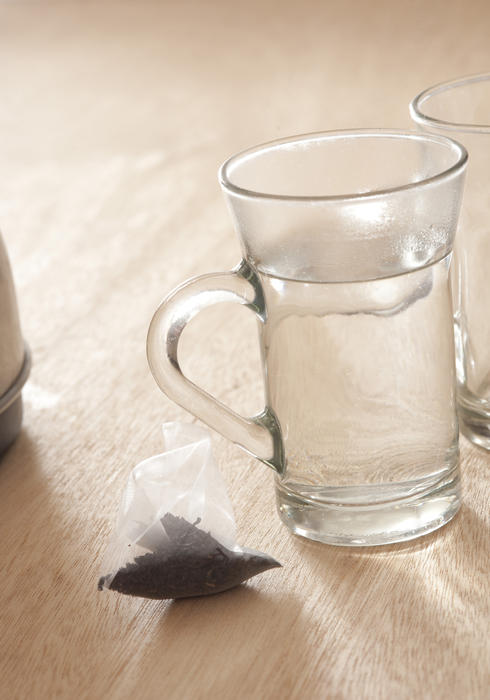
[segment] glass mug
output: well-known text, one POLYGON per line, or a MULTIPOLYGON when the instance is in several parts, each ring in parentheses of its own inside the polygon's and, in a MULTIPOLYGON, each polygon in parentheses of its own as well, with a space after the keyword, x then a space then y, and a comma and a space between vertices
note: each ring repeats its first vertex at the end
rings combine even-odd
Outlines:
POLYGON ((466 437, 486 449, 490 449, 490 316, 488 312, 490 304, 490 284, 488 266, 490 249, 490 73, 454 80, 431 87, 419 94, 410 105, 411 116, 424 132, 453 136, 467 148, 470 157, 452 271, 458 400, 461 428, 466 437))
POLYGON ((157 309, 148 331, 147 352, 151 370, 163 393, 274 469, 279 516, 292 532, 323 542, 341 545, 376 545, 410 539, 434 530, 454 516, 460 506, 458 432, 455 402, 454 344, 448 271, 462 193, 467 157, 464 147, 445 137, 384 130, 354 130, 298 136, 253 148, 230 158, 220 169, 220 180, 243 251, 243 260, 233 271, 196 277, 177 288, 157 309), (179 337, 189 320, 205 307, 228 300, 247 306, 258 320, 267 404, 261 414, 244 419, 182 375, 178 358, 179 337))

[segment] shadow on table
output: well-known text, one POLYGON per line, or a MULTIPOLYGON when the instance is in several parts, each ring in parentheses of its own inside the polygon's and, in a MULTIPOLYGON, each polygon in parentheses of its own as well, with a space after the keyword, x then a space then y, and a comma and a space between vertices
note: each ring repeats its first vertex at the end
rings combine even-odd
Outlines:
MULTIPOLYGON (((351 660, 346 667, 362 664, 361 648, 371 656, 371 674, 378 676, 379 687, 403 690, 396 682, 402 675, 407 685, 403 692, 410 694, 410 683, 415 694, 418 686, 414 679, 422 677, 429 697, 478 697, 484 685, 485 651, 485 629, 488 619, 487 593, 488 589, 489 527, 470 506, 464 504, 457 516, 443 528, 422 538, 410 542, 381 547, 353 548, 329 547, 294 536, 293 545, 297 555, 309 569, 311 577, 321 578, 328 596, 340 617, 343 637, 352 640, 351 660), (464 673, 456 661, 464 658, 464 673)), ((330 651, 335 659, 335 645, 330 651)))
POLYGON ((429 697, 476 697, 483 686, 486 575, 483 553, 489 530, 471 508, 464 505, 457 517, 440 531, 409 543, 367 549, 330 547, 296 537, 290 539, 284 569, 267 572, 254 582, 215 596, 148 604, 144 611, 154 620, 148 640, 131 669, 130 675, 145 684, 145 697, 156 697, 163 682, 167 697, 260 697, 260 689, 271 688, 272 677, 277 697, 299 698, 310 687, 354 695, 359 673, 367 674, 370 688, 383 688, 383 698, 399 692, 405 697, 415 697, 422 681, 429 697), (454 660, 465 658, 465 673, 454 660))
POLYGON ((30 436, 28 430, 23 426, 19 434, 13 442, 2 452, 0 452, 0 476, 2 471, 7 472, 11 469, 27 468, 30 471, 36 470, 37 460, 35 456, 35 442, 30 436), (21 460, 17 458, 20 452, 28 457, 21 460))
POLYGON ((50 624, 61 605, 72 580, 76 582, 76 572, 72 571, 68 583, 62 563, 70 558, 71 549, 67 534, 66 522, 53 494, 53 488, 42 468, 38 445, 25 428, 5 453, 0 463, 1 516, 0 521, 0 589, 2 593, 2 629, 0 661, 0 675, 6 697, 19 697, 34 690, 35 677, 43 665, 43 654, 35 653, 36 635, 43 633, 43 644, 54 634, 50 624))
MULTIPOLYGON (((253 697, 258 688, 271 688, 270 678, 276 678, 278 688, 291 689, 295 683, 296 666, 290 668, 283 662, 285 649, 297 647, 303 650, 311 643, 315 630, 311 628, 299 597, 287 592, 259 590, 248 584, 218 595, 170 602, 164 609, 159 626, 152 640, 153 660, 159 658, 168 675, 167 693, 170 698, 179 691, 180 697, 191 697, 187 693, 200 687, 198 697, 232 697, 233 691, 240 697, 253 697)), ((258 585, 268 584, 266 578, 274 575, 270 571, 258 585)))
POLYGON ((490 536, 490 527, 470 506, 463 504, 460 511, 455 518, 442 528, 425 536, 411 541, 389 545, 370 547, 341 547, 327 546, 293 535, 293 547, 299 557, 315 563, 317 572, 325 577, 326 582, 334 575, 350 577, 356 571, 361 574, 365 570, 376 568, 381 572, 398 570, 400 574, 409 574, 413 578, 428 572, 429 567, 436 569, 449 581, 459 578, 460 572, 481 572, 480 564, 488 551, 490 536))

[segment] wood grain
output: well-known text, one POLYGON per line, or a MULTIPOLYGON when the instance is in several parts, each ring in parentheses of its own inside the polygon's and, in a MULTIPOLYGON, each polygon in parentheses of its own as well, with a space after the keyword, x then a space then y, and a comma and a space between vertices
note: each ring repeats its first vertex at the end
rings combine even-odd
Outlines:
MULTIPOLYGON (((24 431, 0 463, 0 694, 2 698, 204 699, 209 698, 487 698, 489 685, 488 486, 489 455, 461 440, 465 504, 456 519, 441 531, 408 545, 359 550, 321 546, 289 535, 276 517, 270 472, 216 435, 215 452, 234 503, 241 543, 269 552, 285 564, 244 587, 210 599, 155 603, 96 593, 96 583, 121 491, 131 466, 160 449, 159 423, 190 417, 163 397, 150 377, 145 358, 145 335, 151 315, 163 294, 190 275, 231 267, 240 255, 216 181, 216 168, 226 156, 246 146, 287 134, 342 127, 408 125, 407 103, 421 88, 448 77, 487 70, 490 64, 490 9, 486 2, 266 2, 80 2, 0 2, 0 222, 15 276, 24 332, 33 352, 34 368, 25 392, 24 431)), ((252 318, 226 308, 210 312, 189 329, 184 358, 189 373, 237 410, 256 411, 263 402, 252 318)))

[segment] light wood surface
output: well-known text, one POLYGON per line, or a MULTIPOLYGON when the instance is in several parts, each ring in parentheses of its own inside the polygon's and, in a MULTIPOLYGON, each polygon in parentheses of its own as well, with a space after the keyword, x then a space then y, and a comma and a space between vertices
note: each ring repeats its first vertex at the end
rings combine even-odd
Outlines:
MULTIPOLYGON (((213 445, 235 508, 240 543, 277 556, 284 568, 263 574, 248 585, 216 597, 161 603, 96 592, 96 583, 122 489, 131 466, 160 450, 160 422, 191 417, 162 396, 151 378, 145 359, 145 336, 151 315, 165 293, 192 274, 228 269, 239 260, 239 249, 217 184, 216 171, 223 158, 251 144, 295 133, 355 126, 408 126, 407 103, 420 89, 439 80, 490 69, 490 5, 486 2, 327 2, 194 2, 0 2, 0 221, 15 276, 24 333, 33 351, 33 370, 25 392, 24 431, 0 463, 0 697, 5 698, 130 698, 134 699, 269 698, 487 698, 489 693, 488 478, 490 455, 462 441, 464 505, 455 520, 439 532, 404 546, 357 550, 317 545, 289 535, 275 514, 271 472, 216 435, 213 445)), ((185 367, 189 374, 237 410, 249 413, 263 404, 253 317, 235 307, 214 309, 196 320, 185 338, 185 367)))

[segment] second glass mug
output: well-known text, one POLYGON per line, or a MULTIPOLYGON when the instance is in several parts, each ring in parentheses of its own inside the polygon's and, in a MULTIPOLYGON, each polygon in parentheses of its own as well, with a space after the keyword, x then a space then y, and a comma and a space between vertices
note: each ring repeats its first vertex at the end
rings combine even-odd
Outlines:
POLYGON ((410 111, 412 118, 423 132, 452 136, 469 151, 469 164, 452 268, 454 323, 456 346, 457 390, 460 426, 466 437, 483 448, 490 450, 490 317, 488 311, 490 300, 488 265, 490 250, 489 221, 490 199, 490 73, 448 81, 424 90, 411 102, 410 111))
POLYGON ((467 154, 463 146, 443 136, 383 130, 353 130, 299 136, 258 146, 230 158, 220 169, 220 180, 242 248, 243 260, 232 272, 205 275, 185 282, 163 301, 151 321, 147 343, 148 362, 159 387, 173 400, 275 470, 278 514, 293 533, 337 545, 376 545, 412 539, 440 527, 454 516, 460 506, 458 428, 455 406, 455 381, 452 315, 448 271, 461 200, 467 154), (179 368, 178 339, 189 320, 207 306, 229 300, 247 306, 257 316, 267 404, 261 415, 243 418, 188 380, 179 368))

